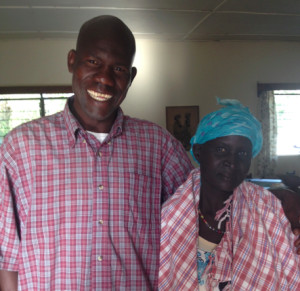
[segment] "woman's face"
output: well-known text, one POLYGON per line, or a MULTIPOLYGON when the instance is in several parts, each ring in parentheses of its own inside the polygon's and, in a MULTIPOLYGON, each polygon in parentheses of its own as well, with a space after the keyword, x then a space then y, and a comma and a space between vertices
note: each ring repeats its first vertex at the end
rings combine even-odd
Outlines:
POLYGON ((205 184, 216 191, 231 192, 246 178, 251 164, 252 154, 252 143, 248 138, 241 136, 234 135, 222 137, 209 141, 202 145, 196 144, 193 148, 194 155, 200 163, 201 175, 201 180, 203 185, 205 184))

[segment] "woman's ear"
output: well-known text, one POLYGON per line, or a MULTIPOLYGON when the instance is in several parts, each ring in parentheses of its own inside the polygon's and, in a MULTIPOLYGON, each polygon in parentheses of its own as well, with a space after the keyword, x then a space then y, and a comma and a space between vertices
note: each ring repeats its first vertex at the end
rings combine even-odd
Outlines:
POLYGON ((200 144, 194 144, 193 147, 193 152, 194 156, 197 160, 200 164, 201 157, 201 153, 202 145, 200 144))

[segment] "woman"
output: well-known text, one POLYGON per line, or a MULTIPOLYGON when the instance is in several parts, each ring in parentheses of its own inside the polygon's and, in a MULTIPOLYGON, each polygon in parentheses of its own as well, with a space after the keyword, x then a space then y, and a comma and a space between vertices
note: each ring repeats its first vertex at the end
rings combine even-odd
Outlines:
POLYGON ((159 283, 159 290, 300 290, 300 260, 293 250, 293 242, 295 238, 292 232, 279 200, 269 192, 261 187, 244 181, 250 167, 251 159, 259 153, 262 145, 262 134, 260 124, 247 108, 242 105, 236 100, 217 100, 224 107, 204 117, 191 141, 191 153, 200 165, 200 169, 193 170, 187 180, 163 206, 162 213, 161 245, 159 283))

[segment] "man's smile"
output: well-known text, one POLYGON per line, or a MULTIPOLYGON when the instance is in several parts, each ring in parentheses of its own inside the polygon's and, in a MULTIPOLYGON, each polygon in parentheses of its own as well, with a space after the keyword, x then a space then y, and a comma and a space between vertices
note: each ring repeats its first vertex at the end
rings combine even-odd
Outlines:
POLYGON ((112 98, 113 95, 101 93, 91 90, 87 90, 88 93, 91 98, 97 101, 102 101, 100 102, 106 101, 112 98))

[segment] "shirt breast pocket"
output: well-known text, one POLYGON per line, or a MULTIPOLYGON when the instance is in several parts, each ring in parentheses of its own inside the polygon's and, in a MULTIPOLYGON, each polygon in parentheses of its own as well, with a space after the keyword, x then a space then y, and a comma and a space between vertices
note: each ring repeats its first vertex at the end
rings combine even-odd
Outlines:
POLYGON ((160 179, 139 173, 129 171, 123 175, 126 182, 124 185, 124 226, 132 236, 132 239, 137 239, 136 244, 142 244, 144 241, 149 243, 156 236, 152 234, 155 233, 159 236, 160 217, 160 209, 161 183, 160 179))

